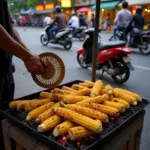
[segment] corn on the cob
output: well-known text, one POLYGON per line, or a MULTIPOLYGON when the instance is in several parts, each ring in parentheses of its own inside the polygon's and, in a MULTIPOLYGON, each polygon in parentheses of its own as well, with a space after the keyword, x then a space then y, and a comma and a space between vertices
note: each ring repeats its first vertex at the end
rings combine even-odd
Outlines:
POLYGON ((71 91, 67 90, 63 90, 62 88, 61 92, 67 95, 70 94, 75 94, 76 92, 71 91))
POLYGON ((40 95, 40 97, 45 98, 51 98, 52 94, 48 92, 41 92, 40 95))
POLYGON ((64 122, 56 126, 54 130, 53 131, 53 135, 56 137, 60 136, 65 135, 67 134, 68 130, 74 126, 74 123, 73 123, 69 121, 64 121, 64 122))
POLYGON ((37 123, 40 123, 44 121, 55 114, 53 113, 52 108, 55 107, 59 107, 60 105, 59 101, 58 103, 57 103, 50 108, 48 109, 37 117, 36 120, 37 123))
POLYGON ((89 84, 85 83, 79 83, 79 85, 89 88, 92 88, 89 84))
POLYGON ((124 105, 127 109, 130 108, 130 104, 126 101, 122 99, 116 98, 112 98, 111 101, 116 102, 117 102, 124 105))
POLYGON ((88 108, 94 109, 101 112, 110 116, 117 117, 119 116, 119 111, 115 108, 108 106, 107 106, 100 104, 90 103, 84 104, 85 107, 90 107, 88 108))
POLYGON ((84 89, 85 87, 78 84, 73 84, 72 87, 73 89, 78 90, 84 89))
POLYGON ((87 80, 86 80, 83 82, 87 84, 91 87, 93 87, 95 83, 91 81, 87 80))
POLYGON ((86 100, 84 100, 80 102, 79 102, 75 104, 82 105, 88 103, 101 103, 107 100, 108 100, 108 96, 109 95, 105 94, 104 95, 90 98, 86 100))
POLYGON ((42 99, 44 100, 39 100, 31 102, 33 101, 31 101, 29 102, 26 107, 25 110, 28 112, 32 111, 32 110, 37 108, 38 107, 47 103, 50 102, 50 99, 42 99))
POLYGON ((128 94, 129 95, 134 96, 132 97, 136 98, 137 101, 142 101, 142 97, 139 95, 133 92, 123 89, 119 88, 114 88, 117 90, 121 92, 124 92, 128 94))
POLYGON ((83 88, 85 89, 82 89, 78 91, 77 90, 77 94, 76 92, 75 95, 80 96, 88 96, 91 92, 92 91, 88 88, 83 88))
POLYGON ((107 106, 109 106, 115 108, 120 112, 125 112, 125 106, 122 104, 116 102, 108 101, 104 101, 103 104, 107 106))
POLYGON ((16 100, 18 101, 13 101, 9 103, 9 108, 12 109, 16 109, 18 104, 24 104, 25 102, 25 104, 29 102, 31 100, 16 100))
POLYGON ((68 104, 70 105, 65 105, 65 108, 75 111, 78 113, 79 113, 91 118, 100 120, 104 122, 108 122, 108 116, 105 114, 90 108, 84 107, 78 105, 72 104, 68 104))
POLYGON ((65 95, 56 93, 52 93, 52 100, 55 101, 59 101, 67 95, 65 95))
POLYGON ((43 124, 39 125, 37 130, 40 132, 44 132, 48 131, 52 129, 59 124, 60 124, 61 120, 60 116, 56 115, 53 116, 49 118, 43 122, 41 123, 43 124))
POLYGON ((69 87, 65 86, 64 87, 63 85, 62 90, 69 90, 67 91, 77 92, 77 91, 69 87))
POLYGON ((92 89, 91 94, 90 96, 93 97, 98 96, 100 93, 103 86, 103 82, 101 80, 97 80, 94 85, 92 89))
POLYGON ((93 132, 81 126, 77 126, 77 127, 70 128, 68 131, 68 133, 70 140, 80 140, 80 139, 88 137, 94 134, 93 132))
POLYGON ((115 89, 113 91, 114 96, 117 98, 123 99, 128 102, 132 105, 134 106, 137 105, 137 101, 136 98, 124 92, 119 91, 121 90, 115 89))
POLYGON ((87 96, 78 96, 69 95, 65 96, 62 100, 66 103, 70 104, 74 104, 81 101, 88 99, 90 98, 87 96))
POLYGON ((37 118, 38 116, 51 107, 55 104, 54 102, 50 102, 48 103, 43 105, 29 112, 26 118, 26 120, 32 120, 37 118))
POLYGON ((112 95, 113 94, 113 90, 112 86, 108 85, 106 85, 106 87, 105 85, 103 89, 102 87, 101 94, 105 94, 112 95))
POLYGON ((102 123, 100 122, 98 122, 90 118, 75 112, 68 109, 59 107, 55 107, 54 109, 53 107, 53 111, 57 114, 65 118, 70 121, 74 122, 92 131, 96 133, 100 133, 102 130, 102 123))

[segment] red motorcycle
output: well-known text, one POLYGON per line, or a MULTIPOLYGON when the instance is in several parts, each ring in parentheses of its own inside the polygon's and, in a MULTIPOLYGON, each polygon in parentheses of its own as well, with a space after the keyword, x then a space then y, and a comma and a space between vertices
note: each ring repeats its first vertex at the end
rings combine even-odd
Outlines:
MULTIPOLYGON (((131 54, 131 50, 127 47, 126 48, 126 43, 122 41, 115 41, 109 42, 111 41, 105 42, 99 40, 98 44, 99 52, 97 57, 97 61, 96 66, 97 70, 102 70, 102 76, 104 72, 106 72, 112 77, 114 81, 120 84, 124 83, 125 82, 129 79, 130 75, 130 70, 134 70, 134 68, 131 63, 131 58, 130 60, 129 54, 131 54)), ((93 46, 94 30, 92 27, 84 32, 88 35, 85 41, 84 40, 83 48, 77 51, 77 60, 81 67, 85 69, 89 68, 87 67, 92 67, 92 50, 93 46)), ((98 31, 101 32, 101 30, 98 31)))

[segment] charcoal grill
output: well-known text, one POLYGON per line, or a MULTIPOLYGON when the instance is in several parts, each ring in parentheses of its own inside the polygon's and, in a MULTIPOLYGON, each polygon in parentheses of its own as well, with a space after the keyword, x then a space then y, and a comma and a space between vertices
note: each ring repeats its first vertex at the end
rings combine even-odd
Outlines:
MULTIPOLYGON (((62 137, 60 138, 55 138, 52 134, 52 132, 43 133, 39 133, 36 131, 38 124, 37 124, 33 121, 26 121, 25 119, 27 115, 26 112, 24 112, 18 113, 18 112, 14 110, 10 110, 8 106, 9 104, 9 102, 4 103, 1 108, 1 111, 3 115, 15 124, 21 128, 25 131, 30 134, 37 139, 50 146, 53 147, 58 150, 90 150, 95 149, 97 145, 100 145, 105 142, 104 141, 109 139, 111 136, 117 132, 132 120, 140 113, 141 113, 148 104, 148 101, 144 99, 143 100, 143 101, 139 103, 136 107, 131 107, 128 111, 117 118, 110 118, 110 121, 107 123, 103 124, 103 128, 104 128, 103 132, 98 135, 93 136, 79 141, 70 141, 69 138, 65 137, 65 142, 62 137)), ((29 95, 21 98, 19 98, 19 100, 28 99, 32 99, 39 98, 39 94, 40 92, 29 95)), ((71 86, 72 84, 76 84, 83 81, 80 81, 78 80, 59 86, 60 89, 63 86, 71 86)), ((45 91, 49 91, 51 90, 47 90, 45 91)))

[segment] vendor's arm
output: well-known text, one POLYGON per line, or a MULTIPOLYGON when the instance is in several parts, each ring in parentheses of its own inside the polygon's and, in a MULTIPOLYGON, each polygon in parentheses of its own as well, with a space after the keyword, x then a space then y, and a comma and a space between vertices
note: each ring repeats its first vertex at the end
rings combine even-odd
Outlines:
POLYGON ((4 50, 11 53, 17 57, 24 61, 25 65, 30 72, 34 74, 39 74, 44 71, 39 56, 33 54, 25 48, 22 46, 11 37, 3 27, 4 26, 0 25, 0 51, 3 51, 4 50))

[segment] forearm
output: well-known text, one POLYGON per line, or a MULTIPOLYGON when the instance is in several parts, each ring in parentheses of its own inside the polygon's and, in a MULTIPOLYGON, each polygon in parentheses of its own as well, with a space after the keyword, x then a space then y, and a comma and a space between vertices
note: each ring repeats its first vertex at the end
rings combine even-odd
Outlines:
POLYGON ((31 54, 27 49, 22 46, 11 37, 4 28, 0 25, 0 51, 3 50, 11 53, 17 57, 23 60, 24 60, 30 56, 31 54))

